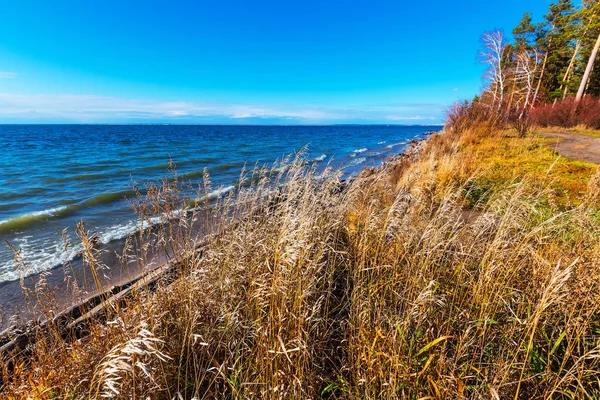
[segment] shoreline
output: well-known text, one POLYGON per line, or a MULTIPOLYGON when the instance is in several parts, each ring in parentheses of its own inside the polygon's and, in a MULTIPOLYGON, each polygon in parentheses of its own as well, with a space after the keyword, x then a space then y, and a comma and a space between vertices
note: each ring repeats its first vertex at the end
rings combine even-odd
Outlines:
MULTIPOLYGON (((153 276, 158 272, 170 271, 185 254, 179 254, 172 258, 153 249, 152 259, 145 265, 140 265, 134 261, 122 266, 117 255, 122 251, 126 238, 122 238, 103 246, 101 250, 102 263, 111 267, 104 271, 103 290, 92 289, 77 297, 71 290, 73 282, 65 278, 70 275, 67 271, 68 267, 75 276, 70 276, 85 285, 95 284, 90 273, 86 275, 80 254, 70 263, 60 265, 48 271, 31 275, 23 279, 28 290, 33 290, 42 277, 47 285, 52 287, 51 291, 55 305, 55 310, 45 310, 48 315, 53 315, 50 319, 44 318, 39 304, 31 304, 27 299, 20 281, 0 282, 0 302, 3 314, 0 323, 0 354, 11 350, 15 347, 24 348, 23 342, 28 344, 31 333, 43 328, 51 321, 59 325, 64 325, 82 318, 87 313, 83 310, 95 310, 131 287, 150 278, 149 282, 153 282, 161 277, 153 276), (13 314, 7 319, 3 318, 7 311, 13 314), (5 304, 10 305, 6 309, 5 304)), ((402 159, 414 159, 419 155, 425 143, 431 136, 443 133, 442 130, 425 132, 422 139, 410 139, 406 148, 397 154, 388 156, 376 167, 364 167, 355 175, 342 182, 350 181, 371 168, 383 168, 402 159)), ((197 233, 197 240, 202 235, 204 239, 213 233, 209 232, 197 233)), ((206 241, 201 239, 200 245, 206 241)))
MULTIPOLYGON (((597 208, 599 192, 596 166, 557 156, 544 138, 505 128, 489 133, 487 125, 458 131, 451 126, 443 133, 412 144, 378 168, 367 168, 349 181, 336 169, 323 174, 298 160, 290 165, 289 174, 258 182, 214 210, 219 235, 197 243, 187 230, 172 234, 169 227, 156 232, 157 241, 181 257, 139 280, 114 289, 92 303, 22 333, 2 347, 6 364, 2 387, 16 399, 39 388, 40 377, 59 397, 84 396, 102 384, 103 365, 132 348, 148 350, 142 340, 150 339, 162 358, 144 353, 144 365, 157 374, 147 377, 142 370, 120 375, 122 397, 157 395, 169 398, 181 381, 188 389, 182 396, 266 397, 278 390, 316 398, 337 381, 349 382, 333 396, 347 393, 398 396, 398 386, 423 375, 452 397, 485 397, 490 388, 485 381, 468 382, 470 393, 458 389, 445 377, 460 376, 469 367, 488 369, 494 379, 508 378, 510 384, 496 387, 503 397, 514 395, 515 382, 527 382, 522 393, 533 398, 556 389, 554 371, 541 376, 526 344, 537 343, 544 357, 557 348, 553 364, 585 357, 598 351, 598 343, 588 341, 597 324, 598 299, 594 291, 580 290, 594 286, 600 275, 597 208), (571 337, 564 332, 578 332, 574 340, 584 348, 555 347, 557 342, 571 337), (482 315, 494 323, 482 325, 482 315), (278 190, 272 184, 288 182, 278 190), (571 310, 582 310, 575 319, 571 310)), ((438 395, 420 377, 402 395, 438 395)), ((575 381, 597 388, 597 369, 575 381)), ((178 208, 169 206, 155 208, 155 214, 178 208)), ((172 225, 187 226, 185 218, 172 225)), ((570 377, 570 367, 559 374, 570 377)))

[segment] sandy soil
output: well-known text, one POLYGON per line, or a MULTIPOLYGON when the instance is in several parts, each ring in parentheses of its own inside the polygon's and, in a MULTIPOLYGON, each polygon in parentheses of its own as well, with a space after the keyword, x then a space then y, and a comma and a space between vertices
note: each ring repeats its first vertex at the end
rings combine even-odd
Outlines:
POLYGON ((542 136, 554 138, 557 140, 551 146, 560 154, 566 157, 573 159, 585 161, 597 164, 600 164, 600 138, 583 135, 566 133, 541 133, 542 136))

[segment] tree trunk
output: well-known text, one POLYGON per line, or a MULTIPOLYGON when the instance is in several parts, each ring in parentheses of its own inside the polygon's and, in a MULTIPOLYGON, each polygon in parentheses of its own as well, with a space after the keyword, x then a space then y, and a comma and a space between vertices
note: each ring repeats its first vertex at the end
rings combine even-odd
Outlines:
POLYGON ((600 35, 599 35, 593 50, 591 54, 584 74, 576 96, 575 103, 575 107, 578 105, 582 98, 590 76, 594 62, 597 56, 598 52, 600 48, 600 35))
MULTIPOLYGON (((511 94, 508 101, 507 112, 510 112, 510 109, 513 101, 516 88, 517 78, 518 73, 515 73, 515 75, 513 78, 513 82, 511 92, 511 94)), ((517 57, 517 64, 516 71, 519 71, 520 63, 519 59, 517 57)))
POLYGON ((581 46, 581 41, 578 40, 572 57, 568 67, 563 78, 563 82, 561 86, 561 90, 562 89, 564 85, 563 101, 564 100, 568 92, 568 82, 570 81, 571 71, 574 66, 575 61, 581 46))
POLYGON ((575 50, 563 79, 563 83, 561 86, 562 90, 564 85, 563 101, 565 99, 568 92, 568 84, 570 81, 572 75, 571 72, 574 67, 575 61, 581 47, 582 41, 585 37, 596 15, 595 11, 591 16, 583 32, 580 37, 577 41, 575 50))
MULTIPOLYGON (((550 38, 545 54, 544 59, 542 66, 540 75, 534 95, 532 101, 531 106, 532 110, 537 100, 541 86, 547 62, 549 51, 550 53, 551 42, 552 44, 552 38, 550 38)), ((554 32, 554 28, 553 27, 552 32, 554 32)))

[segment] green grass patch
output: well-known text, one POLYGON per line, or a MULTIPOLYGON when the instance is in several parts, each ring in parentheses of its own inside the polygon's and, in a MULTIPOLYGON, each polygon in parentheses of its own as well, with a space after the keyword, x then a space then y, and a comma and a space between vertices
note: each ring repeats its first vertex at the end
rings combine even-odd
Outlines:
POLYGON ((463 170, 464 178, 476 171, 481 171, 478 181, 482 183, 482 188, 488 188, 492 185, 499 185, 527 178, 541 185, 548 185, 559 203, 569 202, 575 204, 579 203, 586 192, 589 181, 598 168, 595 164, 561 157, 556 151, 549 147, 554 139, 536 136, 521 138, 510 135, 505 136, 481 138, 475 142, 463 147, 462 152, 467 153, 466 161, 469 165, 463 170))

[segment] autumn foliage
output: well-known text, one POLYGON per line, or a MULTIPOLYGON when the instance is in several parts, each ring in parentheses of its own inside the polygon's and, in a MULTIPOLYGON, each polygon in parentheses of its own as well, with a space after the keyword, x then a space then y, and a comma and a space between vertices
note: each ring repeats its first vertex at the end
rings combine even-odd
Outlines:
POLYGON ((573 127, 582 125, 589 128, 600 129, 600 99, 592 96, 585 96, 575 110, 575 99, 571 97, 553 104, 547 104, 536 107, 532 112, 532 117, 537 125, 544 127, 552 126, 569 127, 573 127))

